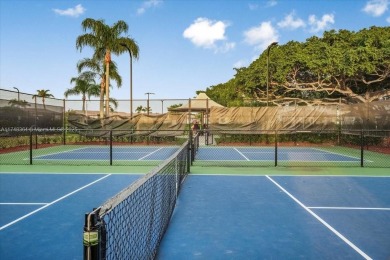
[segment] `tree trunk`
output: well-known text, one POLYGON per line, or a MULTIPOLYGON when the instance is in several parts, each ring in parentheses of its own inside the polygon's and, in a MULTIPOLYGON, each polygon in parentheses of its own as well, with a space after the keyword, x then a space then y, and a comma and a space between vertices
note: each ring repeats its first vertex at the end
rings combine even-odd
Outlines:
POLYGON ((104 98, 105 86, 105 82, 104 84, 105 79, 103 79, 101 80, 100 95, 100 114, 99 116, 101 120, 104 116, 104 98))
POLYGON ((87 115, 85 106, 86 100, 85 94, 83 94, 82 99, 82 110, 85 115, 86 117, 87 115))
POLYGON ((106 79, 106 98, 105 102, 106 108, 106 116, 109 116, 109 85, 110 87, 109 80, 109 74, 110 70, 109 69, 109 65, 111 60, 111 56, 109 48, 106 52, 105 61, 106 67, 106 71, 105 75, 106 79))

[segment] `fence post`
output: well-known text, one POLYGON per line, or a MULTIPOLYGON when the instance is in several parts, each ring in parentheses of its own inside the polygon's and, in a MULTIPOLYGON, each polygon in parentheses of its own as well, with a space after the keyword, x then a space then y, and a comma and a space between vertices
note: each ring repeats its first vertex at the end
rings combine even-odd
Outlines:
POLYGON ((112 147, 113 145, 113 139, 112 130, 110 130, 110 165, 112 165, 113 157, 113 151, 112 153, 113 147, 112 147))
POLYGON ((32 165, 32 154, 33 140, 32 142, 33 134, 32 129, 30 129, 30 135, 29 140, 30 142, 29 146, 30 144, 30 157, 29 155, 30 159, 29 157, 30 161, 30 165, 32 165))
POLYGON ((63 132, 63 145, 66 145, 66 114, 65 105, 66 107, 65 99, 63 99, 63 128, 62 126, 63 132))
POLYGON ((187 160, 186 165, 187 163, 186 167, 187 165, 187 172, 190 173, 191 157, 190 143, 189 145, 188 143, 187 156, 187 160))
POLYGON ((359 166, 364 167, 364 132, 365 131, 361 130, 361 165, 359 166))
POLYGON ((191 156, 191 165, 192 167, 193 163, 195 156, 195 146, 193 138, 192 130, 190 128, 189 133, 190 146, 191 156))
POLYGON ((277 166, 278 160, 278 154, 277 150, 278 146, 277 144, 278 138, 278 134, 276 129, 275 134, 275 167, 277 166))

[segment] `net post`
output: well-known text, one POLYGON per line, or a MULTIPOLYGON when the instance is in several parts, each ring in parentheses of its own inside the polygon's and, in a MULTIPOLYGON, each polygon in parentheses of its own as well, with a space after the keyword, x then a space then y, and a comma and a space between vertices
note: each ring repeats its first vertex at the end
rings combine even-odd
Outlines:
POLYGON ((110 166, 112 166, 113 156, 112 150, 113 140, 112 141, 113 137, 112 130, 110 130, 110 138, 109 136, 110 140, 110 166))
POLYGON ((97 223, 97 214, 94 210, 93 212, 85 214, 85 220, 83 236, 83 244, 84 260, 99 260, 100 258, 100 254, 99 247, 100 249, 99 240, 99 229, 97 223))
POLYGON ((274 137, 275 141, 275 167, 277 166, 278 160, 278 151, 277 153, 278 145, 277 146, 278 138, 278 134, 276 129, 275 131, 275 139, 274 137))
POLYGON ((364 167, 364 132, 365 131, 361 130, 361 157, 360 166, 363 167, 364 167))
POLYGON ((32 165, 32 155, 33 143, 32 138, 33 140, 33 133, 32 129, 30 129, 29 144, 30 148, 29 146, 29 155, 30 165, 32 165))

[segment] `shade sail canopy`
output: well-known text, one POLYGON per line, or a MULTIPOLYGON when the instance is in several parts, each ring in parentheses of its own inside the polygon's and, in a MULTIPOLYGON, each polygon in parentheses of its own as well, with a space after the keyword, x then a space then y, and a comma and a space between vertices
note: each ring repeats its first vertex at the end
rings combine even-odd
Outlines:
POLYGON ((187 111, 200 112, 209 111, 211 107, 225 107, 212 100, 204 93, 199 93, 195 99, 190 99, 188 103, 176 108, 168 109, 171 111, 178 111, 183 112, 187 111))

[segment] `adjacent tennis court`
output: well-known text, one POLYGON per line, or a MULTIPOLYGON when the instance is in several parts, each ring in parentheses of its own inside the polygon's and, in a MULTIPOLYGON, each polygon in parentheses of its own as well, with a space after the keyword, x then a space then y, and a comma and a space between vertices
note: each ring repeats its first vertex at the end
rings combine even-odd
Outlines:
MULTIPOLYGON (((113 160, 128 160, 143 161, 141 160, 150 161, 161 161, 166 159, 176 151, 178 147, 156 147, 151 146, 147 147, 116 147, 112 149, 112 154, 113 160)), ((106 147, 89 147, 77 148, 55 153, 51 153, 34 157, 33 160, 79 160, 94 161, 105 160, 109 160, 110 156, 110 151, 109 147, 105 146, 106 147)))
POLYGON ((211 161, 274 161, 276 156, 278 156, 278 160, 283 161, 296 161, 319 162, 360 162, 360 158, 352 156, 344 155, 340 153, 329 151, 319 148, 289 147, 285 147, 279 148, 276 152, 273 147, 201 147, 196 157, 198 160, 211 161))
MULTIPOLYGON (((242 162, 251 165, 249 162, 256 163, 265 163, 274 161, 276 156, 279 162, 305 162, 309 163, 324 162, 346 163, 355 162, 360 162, 360 155, 354 150, 337 150, 337 147, 280 147, 276 151, 274 147, 228 147, 204 146, 199 148, 196 159, 200 161, 205 161, 209 164, 213 162, 229 162, 238 163, 242 162)), ((55 162, 61 164, 78 164, 94 162, 101 163, 112 161, 121 163, 130 162, 160 162, 166 159, 176 151, 180 146, 118 146, 111 149, 107 146, 78 146, 69 145, 67 146, 58 146, 33 150, 31 158, 34 163, 42 164, 55 162)), ((1 154, 0 156, 3 160, 17 162, 17 160, 27 162, 30 160, 28 151, 1 154)), ((370 162, 370 160, 365 161, 370 162)))

